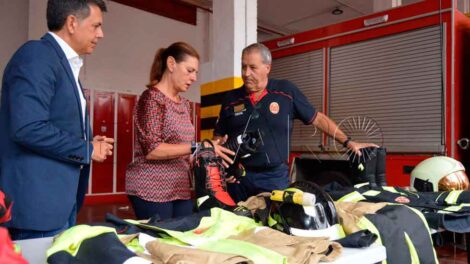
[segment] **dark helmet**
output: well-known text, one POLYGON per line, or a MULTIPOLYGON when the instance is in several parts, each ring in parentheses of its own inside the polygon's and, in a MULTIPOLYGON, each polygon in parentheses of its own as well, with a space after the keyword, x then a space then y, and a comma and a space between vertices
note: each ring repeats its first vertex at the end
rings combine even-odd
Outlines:
POLYGON ((281 200, 274 190, 271 198, 271 206, 268 221, 268 225, 273 228, 277 229, 291 235, 309 237, 328 237, 331 239, 336 239, 344 237, 344 232, 339 224, 339 220, 336 211, 332 198, 317 185, 312 182, 304 181, 298 181, 291 184, 289 188, 285 189, 281 200))

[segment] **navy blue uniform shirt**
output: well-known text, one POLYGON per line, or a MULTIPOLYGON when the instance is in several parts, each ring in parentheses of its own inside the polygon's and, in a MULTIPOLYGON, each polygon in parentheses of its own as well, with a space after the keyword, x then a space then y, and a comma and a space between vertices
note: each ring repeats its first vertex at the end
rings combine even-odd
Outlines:
POLYGON ((257 153, 241 161, 247 169, 259 169, 276 167, 283 163, 287 163, 289 155, 289 149, 290 135, 292 134, 293 120, 295 118, 300 119, 303 123, 307 125, 312 123, 316 116, 316 109, 311 105, 307 99, 292 82, 285 80, 281 80, 269 79, 267 87, 267 93, 263 98, 254 105, 250 100, 249 94, 243 86, 227 93, 226 97, 222 105, 218 121, 213 135, 222 136, 226 134, 230 137, 237 136, 243 133, 244 130, 249 131, 259 130, 261 132, 264 145, 258 149, 257 153))

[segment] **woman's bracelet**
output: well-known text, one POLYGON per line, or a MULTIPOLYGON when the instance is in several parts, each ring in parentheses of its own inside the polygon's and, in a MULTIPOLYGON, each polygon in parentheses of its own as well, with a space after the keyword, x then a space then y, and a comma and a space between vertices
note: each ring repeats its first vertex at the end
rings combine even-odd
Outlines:
POLYGON ((191 144, 191 154, 194 155, 196 153, 200 146, 200 143, 198 142, 192 141, 191 144))

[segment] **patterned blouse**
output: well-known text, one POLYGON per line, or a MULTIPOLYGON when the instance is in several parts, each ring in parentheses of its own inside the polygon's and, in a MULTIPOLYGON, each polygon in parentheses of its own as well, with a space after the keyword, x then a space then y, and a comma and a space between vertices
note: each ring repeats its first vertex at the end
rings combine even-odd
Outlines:
POLYGON ((190 118, 190 103, 186 98, 181 98, 180 102, 175 102, 168 98, 159 90, 155 88, 149 88, 144 91, 138 101, 135 111, 136 144, 135 149, 134 162, 129 165, 126 172, 126 190, 127 194, 137 196, 142 199, 154 202, 166 202, 181 199, 190 199, 190 172, 189 155, 167 160, 146 160, 145 156, 157 147, 162 143, 176 144, 181 143, 190 143, 194 138, 195 130, 190 118))

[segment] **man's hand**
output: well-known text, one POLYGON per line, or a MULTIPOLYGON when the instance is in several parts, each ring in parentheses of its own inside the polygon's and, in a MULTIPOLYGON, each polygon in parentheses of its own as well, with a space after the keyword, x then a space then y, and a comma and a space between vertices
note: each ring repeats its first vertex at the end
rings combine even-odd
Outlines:
POLYGON ((378 148, 379 146, 373 143, 363 143, 351 141, 350 140, 347 144, 347 148, 356 154, 356 155, 361 156, 362 154, 361 150, 359 149, 370 147, 374 147, 378 148))
POLYGON ((228 137, 227 133, 226 135, 222 137, 223 136, 214 136, 212 142, 214 142, 214 145, 216 141, 217 143, 217 144, 221 145, 225 144, 228 138, 228 137))
POLYGON ((102 141, 110 144, 114 144, 114 140, 115 139, 104 136, 98 135, 96 136, 95 136, 93 140, 96 141, 94 140, 98 141, 102 141))
POLYGON ((228 168, 230 166, 229 165, 233 164, 233 160, 228 156, 233 156, 236 154, 231 150, 222 146, 221 144, 226 141, 227 137, 226 135, 224 138, 215 138, 217 139, 211 141, 214 145, 214 150, 217 156, 221 157, 223 159, 223 163, 224 167, 228 168))
POLYGON ((93 150, 92 157, 93 160, 98 162, 102 162, 106 160, 107 156, 111 156, 112 154, 114 139, 103 136, 95 136, 92 142, 93 146, 93 150))

